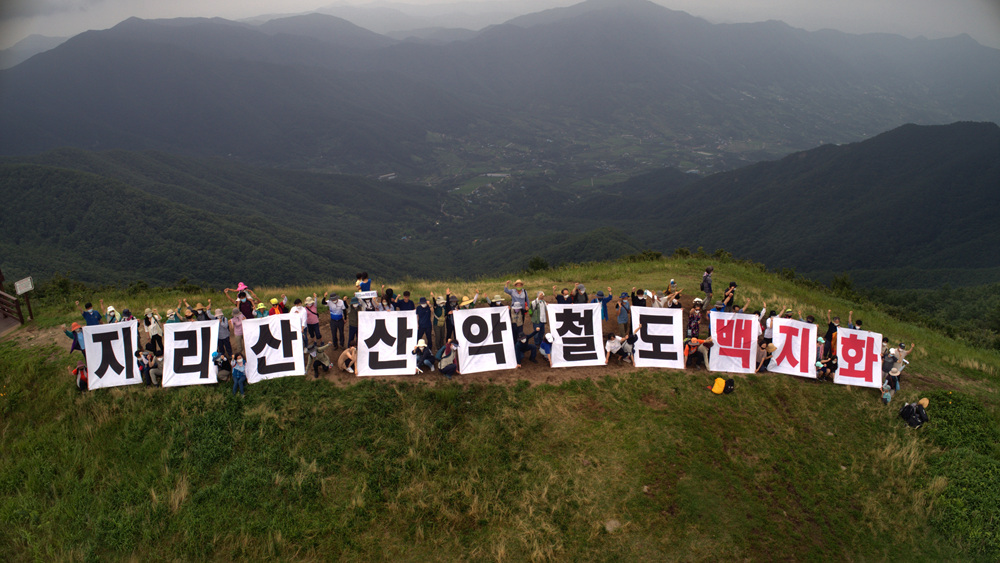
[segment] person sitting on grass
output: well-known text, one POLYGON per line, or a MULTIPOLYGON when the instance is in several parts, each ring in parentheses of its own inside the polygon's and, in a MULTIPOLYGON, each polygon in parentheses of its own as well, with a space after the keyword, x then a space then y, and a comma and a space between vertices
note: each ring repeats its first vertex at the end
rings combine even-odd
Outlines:
POLYGON ((211 354, 213 363, 217 366, 217 379, 220 381, 227 381, 230 379, 232 372, 232 364, 225 354, 220 353, 217 351, 211 354))
POLYGON ((439 366, 441 374, 451 379, 452 375, 460 374, 458 373, 457 341, 452 339, 448 339, 444 347, 439 366))
POLYGON ((529 360, 533 363, 537 363, 537 352, 538 348, 534 345, 528 335, 522 332, 515 337, 515 356, 517 364, 517 368, 520 368, 523 362, 524 355, 527 353, 529 356, 529 360))
POLYGON ((338 366, 340 370, 345 371, 350 374, 355 374, 354 366, 356 365, 357 357, 357 349, 355 346, 351 346, 342 352, 338 360, 338 366))
POLYGON ((88 369, 85 361, 80 361, 75 368, 68 368, 69 372, 76 377, 76 386, 79 392, 83 392, 88 390, 88 369))
POLYGON ((548 362, 551 369, 552 366, 552 344, 554 340, 554 336, 550 333, 546 333, 542 339, 539 346, 539 352, 548 362))
POLYGON ((757 350, 757 365, 755 373, 767 372, 767 365, 777 348, 773 343, 762 341, 757 350))
POLYGON ((434 356, 427 344, 425 340, 420 338, 412 352, 417 358, 417 362, 416 373, 422 373, 426 368, 432 371, 435 371, 434 362, 434 356))

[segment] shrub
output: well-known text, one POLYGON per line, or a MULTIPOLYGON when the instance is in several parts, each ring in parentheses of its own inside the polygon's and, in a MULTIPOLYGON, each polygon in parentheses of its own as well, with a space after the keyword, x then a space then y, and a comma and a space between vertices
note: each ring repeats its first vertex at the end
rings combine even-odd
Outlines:
POLYGON ((674 250, 673 255, 680 258, 687 258, 692 256, 691 250, 686 247, 679 247, 674 250))
POLYGON ((540 256, 536 255, 530 258, 528 262, 527 270, 529 273, 533 272, 537 272, 549 270, 550 266, 548 262, 540 256))

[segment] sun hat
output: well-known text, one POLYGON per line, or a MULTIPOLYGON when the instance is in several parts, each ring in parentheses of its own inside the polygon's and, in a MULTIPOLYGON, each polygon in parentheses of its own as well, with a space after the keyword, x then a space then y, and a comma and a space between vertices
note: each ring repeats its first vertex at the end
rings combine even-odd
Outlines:
POLYGON ((171 316, 175 314, 177 312, 173 309, 169 309, 166 311, 167 315, 167 316, 171 316))
POLYGON ((603 290, 598 290, 596 293, 596 297, 601 298, 605 297, 604 296, 604 294, 603 290))
POLYGON ((152 309, 150 308, 146 308, 144 312, 145 315, 149 315, 152 314, 152 309))
POLYGON ((889 374, 889 375, 894 376, 898 376, 900 372, 899 368, 894 367, 890 369, 889 374))
POLYGON ((460 306, 463 307, 473 303, 473 300, 467 296, 463 296, 460 306))
POLYGON ((81 329, 81 325, 79 323, 75 322, 74 321, 71 325, 71 331, 75 331, 81 329))
POLYGON ((311 296, 309 296, 305 298, 304 303, 306 305, 312 305, 316 302, 315 301, 311 296))
POLYGON ((897 349, 895 348, 890 348, 889 350, 889 354, 892 355, 896 355, 897 351, 897 349))
POLYGON ((522 280, 518 279, 513 284, 515 287, 519 285, 523 286, 524 285, 522 280))
POLYGON ((185 317, 188 318, 193 318, 195 315, 194 311, 193 311, 189 308, 188 308, 185 313, 185 317))
POLYGON ((777 349, 776 345, 772 344, 774 343, 769 343, 766 348, 768 352, 772 353, 776 351, 777 349))
POLYGON ((215 311, 215 316, 218 317, 223 315, 223 312, 221 308, 217 308, 215 311))
POLYGON ((266 308, 265 304, 261 302, 260 304, 259 302, 256 308, 259 310, 263 310, 266 309, 266 308))
POLYGON ((112 306, 108 306, 107 309, 107 314, 110 314, 116 312, 115 308, 112 306))
POLYGON ((420 297, 419 299, 419 303, 422 304, 428 303, 426 297, 420 297))
POLYGON ((444 305, 446 301, 444 297, 442 296, 439 296, 435 297, 435 302, 439 305, 444 305))
POLYGON ((725 306, 723 302, 721 301, 717 301, 715 305, 715 307, 723 307, 725 306))
POLYGON ((419 339, 416 346, 419 347, 426 347, 426 341, 423 339, 419 339))
POLYGON ((492 299, 493 302, 499 302, 503 301, 503 297, 499 294, 495 295, 494 295, 492 299))
POLYGON ((622 292, 620 296, 620 298, 624 298, 623 299, 628 297, 628 293, 626 292, 622 292))
POLYGON ((929 399, 927 398, 923 398, 918 401, 918 403, 926 409, 929 405, 929 399))
POLYGON ((581 292, 584 293, 586 292, 586 289, 584 285, 582 284, 580 284, 577 289, 581 292))
POLYGON ((356 296, 351 298, 350 303, 355 306, 360 304, 360 302, 359 300, 356 296))
POLYGON ((277 305, 278 303, 278 299, 276 298, 272 298, 271 297, 270 302, 273 305, 277 305))

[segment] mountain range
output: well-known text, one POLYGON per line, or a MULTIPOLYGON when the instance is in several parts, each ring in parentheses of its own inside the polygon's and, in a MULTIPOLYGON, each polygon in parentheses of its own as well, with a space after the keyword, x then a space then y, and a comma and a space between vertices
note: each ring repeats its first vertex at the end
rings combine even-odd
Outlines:
POLYGON ((42 279, 58 274, 96 283, 172 283, 181 278, 216 286, 241 276, 262 283, 301 283, 352 276, 363 269, 385 278, 475 276, 526 268, 533 256, 552 264, 607 259, 651 249, 669 253, 678 247, 716 249, 822 279, 850 272, 859 283, 909 287, 985 284, 1000 273, 1000 225, 1000 126, 967 122, 941 126, 906 125, 862 142, 839 146, 828 145, 702 178, 672 168, 653 171, 612 186, 568 187, 537 177, 498 177, 469 192, 339 175, 256 167, 228 159, 179 156, 160 152, 57 150, 34 156, 0 158, 0 196, 7 202, 0 223, 0 245, 7 277, 33 275, 42 279))
POLYGON ((69 145, 89 150, 123 149, 158 150, 193 156, 229 156, 251 164, 373 175, 395 172, 402 177, 447 184, 485 171, 542 174, 558 162, 568 182, 591 176, 590 163, 606 162, 614 173, 635 173, 667 165, 712 172, 828 143, 855 141, 906 123, 947 123, 959 120, 1000 121, 1000 50, 985 48, 966 36, 934 41, 886 35, 852 35, 831 31, 807 32, 779 23, 715 24, 641 0, 589 0, 578 5, 521 16, 458 41, 400 41, 364 29, 333 16, 318 14, 273 19, 259 25, 215 19, 128 20, 108 30, 85 32, 0 74, 0 154, 25 155, 69 145))

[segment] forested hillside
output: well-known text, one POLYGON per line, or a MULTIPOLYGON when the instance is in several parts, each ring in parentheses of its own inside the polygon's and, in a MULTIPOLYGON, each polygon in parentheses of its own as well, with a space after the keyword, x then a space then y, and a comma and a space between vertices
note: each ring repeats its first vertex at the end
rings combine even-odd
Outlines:
POLYGON ((201 159, 151 152, 59 150, 32 157, 1 160, 0 195, 9 201, 1 222, 4 268, 10 276, 33 275, 43 279, 57 273, 96 283, 172 283, 183 277, 209 285, 227 283, 235 272, 255 272, 262 281, 285 279, 301 282, 376 270, 389 275, 480 275, 537 265, 613 258, 647 249, 669 253, 681 247, 713 253, 718 249, 828 281, 848 271, 862 286, 876 283, 889 287, 931 287, 946 282, 959 286, 989 283, 1000 269, 1000 253, 990 251, 1000 243, 1000 127, 994 124, 958 123, 947 126, 906 126, 858 144, 824 147, 701 179, 670 169, 648 173, 613 186, 567 186, 540 178, 500 178, 467 192, 355 177, 252 167, 227 159, 201 159))

